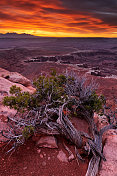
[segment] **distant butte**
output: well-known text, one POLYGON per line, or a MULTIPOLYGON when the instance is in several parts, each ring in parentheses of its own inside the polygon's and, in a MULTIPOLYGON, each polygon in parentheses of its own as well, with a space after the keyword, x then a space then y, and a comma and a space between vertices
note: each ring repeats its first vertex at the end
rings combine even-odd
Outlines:
POLYGON ((0 38, 40 38, 40 36, 35 36, 30 34, 22 33, 21 34, 15 33, 4 33, 6 34, 0 33, 0 38))

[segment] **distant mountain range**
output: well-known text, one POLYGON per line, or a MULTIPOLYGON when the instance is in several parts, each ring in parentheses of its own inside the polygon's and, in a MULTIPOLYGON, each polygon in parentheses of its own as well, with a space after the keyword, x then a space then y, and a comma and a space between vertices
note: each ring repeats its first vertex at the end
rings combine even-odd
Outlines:
POLYGON ((41 38, 39 36, 35 36, 30 34, 22 33, 23 34, 13 33, 6 33, 4 34, 0 33, 0 38, 41 38))

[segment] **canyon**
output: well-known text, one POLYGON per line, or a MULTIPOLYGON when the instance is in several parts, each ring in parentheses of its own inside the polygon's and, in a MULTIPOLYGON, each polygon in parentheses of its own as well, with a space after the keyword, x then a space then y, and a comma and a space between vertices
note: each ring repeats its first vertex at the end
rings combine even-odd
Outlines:
MULTIPOLYGON (((40 74, 49 75, 51 70, 53 68, 59 73, 65 73, 65 71, 73 71, 80 76, 84 76, 91 80, 91 79, 95 80, 98 84, 97 93, 102 94, 107 98, 110 103, 113 98, 117 96, 117 39, 63 39, 46 38, 42 39, 24 39, 0 39, 0 101, 0 128, 6 128, 7 116, 10 114, 14 115, 16 111, 3 106, 2 101, 4 96, 10 95, 9 92, 10 87, 15 84, 20 87, 24 91, 28 91, 32 94, 35 90, 32 84, 33 80, 39 76, 40 74)), ((57 147, 53 149, 43 146, 40 147, 36 144, 39 143, 40 136, 36 136, 30 139, 10 156, 8 156, 4 153, 8 150, 7 146, 5 149, 4 141, 0 143, 0 154, 1 158, 0 169, 0 174, 4 176, 7 175, 11 175, 15 176, 19 175, 34 175, 49 176, 58 176, 62 175, 67 176, 78 176, 76 175, 84 176, 86 172, 88 166, 89 158, 86 158, 85 164, 79 160, 79 166, 76 160, 68 161, 69 156, 64 148, 63 144, 60 139, 51 139, 48 145, 51 146, 50 143, 57 147)), ((107 162, 102 161, 100 166, 99 175, 102 176, 106 175, 109 176, 115 176, 117 172, 116 153, 112 155, 110 151, 116 150, 117 144, 116 139, 117 141, 116 133, 117 135, 117 130, 109 130, 104 136, 104 154, 107 159, 107 162)), ((85 121, 79 120, 74 119, 73 123, 80 130, 84 129, 84 130, 88 131, 88 126, 85 121)), ((95 113, 95 118, 99 127, 104 125, 104 119, 99 117, 95 113)), ((65 144, 69 146, 70 149, 73 153, 73 146, 71 145, 65 140, 65 144)), ((46 141, 44 145, 48 146, 47 145, 46 141)))

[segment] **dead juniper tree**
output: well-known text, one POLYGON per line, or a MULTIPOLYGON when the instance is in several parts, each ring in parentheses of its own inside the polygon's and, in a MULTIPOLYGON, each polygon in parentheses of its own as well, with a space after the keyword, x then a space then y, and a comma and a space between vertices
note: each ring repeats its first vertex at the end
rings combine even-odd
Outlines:
MULTIPOLYGON (((101 159, 106 160, 102 152, 102 136, 105 131, 111 128, 117 128, 116 112, 105 112, 106 103, 103 96, 98 96, 96 93, 96 87, 98 86, 93 80, 89 81, 84 77, 80 77, 73 73, 66 73, 62 75, 57 75, 54 70, 49 77, 41 75, 35 82, 34 80, 34 85, 36 88, 36 92, 31 95, 27 92, 22 92, 21 89, 14 86, 11 87, 10 92, 12 96, 4 98, 4 105, 8 106, 17 110, 16 116, 12 117, 8 117, 7 128, 6 130, 2 130, 1 133, 6 139, 7 137, 7 142, 12 144, 12 146, 8 153, 14 151, 16 147, 22 144, 31 136, 35 134, 61 135, 67 139, 71 141, 75 148, 76 159, 84 160, 77 150, 82 147, 86 151, 87 155, 92 155, 87 171, 86 176, 95 176, 98 171, 99 163, 101 159), (86 133, 82 131, 78 131, 70 121, 70 116, 80 116, 88 122, 90 129, 90 136, 86 133), (93 118, 95 112, 103 112, 109 120, 110 124, 99 131, 97 128, 93 118), (83 141, 83 137, 87 139, 84 145, 83 141)), ((71 154, 70 150, 66 147, 70 155, 71 154)))

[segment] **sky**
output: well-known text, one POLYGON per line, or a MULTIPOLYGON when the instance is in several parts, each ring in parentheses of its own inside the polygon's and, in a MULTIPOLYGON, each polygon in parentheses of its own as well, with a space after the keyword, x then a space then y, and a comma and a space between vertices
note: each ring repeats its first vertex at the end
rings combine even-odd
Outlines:
POLYGON ((117 37, 117 0, 0 0, 0 33, 14 32, 21 33, 25 33, 39 36, 60 37, 117 37))

